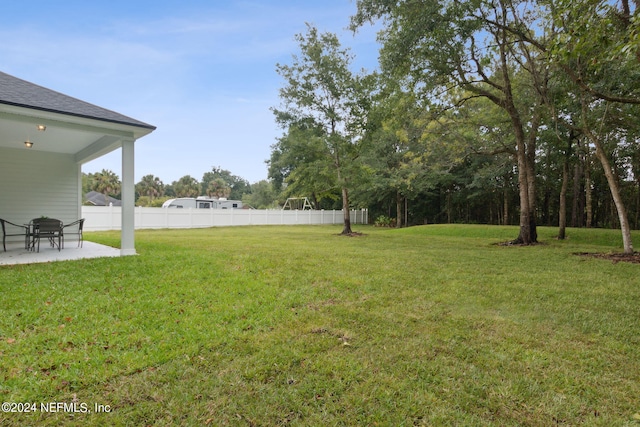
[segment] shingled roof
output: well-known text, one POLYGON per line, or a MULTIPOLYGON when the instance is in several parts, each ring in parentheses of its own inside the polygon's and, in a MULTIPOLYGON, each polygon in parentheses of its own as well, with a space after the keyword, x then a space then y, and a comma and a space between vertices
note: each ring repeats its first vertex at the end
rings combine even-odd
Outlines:
POLYGON ((115 123, 139 127, 154 130, 153 126, 118 113, 86 102, 17 78, 0 71, 0 104, 4 104, 37 110, 57 113, 115 123))
POLYGON ((106 206, 110 204, 114 206, 122 206, 121 200, 113 198, 113 197, 105 195, 95 191, 91 191, 85 194, 85 200, 90 204, 94 206, 106 206))

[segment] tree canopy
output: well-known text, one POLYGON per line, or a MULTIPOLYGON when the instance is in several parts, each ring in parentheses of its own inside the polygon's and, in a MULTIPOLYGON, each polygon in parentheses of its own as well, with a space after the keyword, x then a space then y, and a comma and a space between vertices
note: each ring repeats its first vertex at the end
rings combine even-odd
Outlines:
MULTIPOLYGON (((297 48, 288 63, 275 65, 281 78, 280 104, 271 109, 283 132, 272 145, 268 166, 268 180, 253 184, 217 166, 203 175, 201 182, 189 175, 166 186, 152 175, 143 178, 137 190, 140 196, 150 198, 205 195, 241 199, 255 207, 281 206, 288 197, 308 197, 316 209, 344 208, 344 234, 351 233, 348 212, 353 207, 369 207, 371 218, 381 218, 380 223, 399 226, 437 222, 473 222, 520 225, 516 243, 535 244, 538 224, 559 226, 559 238, 565 237, 567 227, 620 227, 625 252, 633 252, 630 229, 640 227, 640 41, 638 1, 504 0, 445 1, 433 0, 359 0, 350 24, 354 32, 371 22, 379 23, 380 60, 378 69, 370 73, 352 69, 355 53, 343 47, 337 36, 307 24, 306 32, 296 35, 297 48)), ((120 191, 107 170, 86 178, 99 191, 113 195, 120 191)))
POLYGON ((276 120, 286 132, 275 147, 270 169, 275 178, 285 180, 297 191, 311 189, 314 199, 331 189, 340 188, 344 218, 343 234, 351 234, 349 193, 353 187, 356 174, 356 160, 359 154, 359 144, 367 111, 366 102, 365 80, 354 74, 350 68, 352 57, 348 50, 342 48, 337 36, 331 33, 319 33, 315 27, 308 24, 306 34, 298 34, 296 38, 301 53, 293 55, 292 64, 278 64, 277 70, 284 80, 284 85, 280 90, 281 108, 273 108, 276 120))

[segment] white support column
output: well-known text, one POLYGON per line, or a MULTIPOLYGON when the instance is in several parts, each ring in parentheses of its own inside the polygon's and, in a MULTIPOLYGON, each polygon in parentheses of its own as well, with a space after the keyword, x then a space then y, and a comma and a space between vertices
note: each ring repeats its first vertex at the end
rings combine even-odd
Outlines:
POLYGON ((135 141, 132 139, 124 139, 122 142, 122 183, 121 194, 122 198, 121 221, 121 256, 136 255, 134 238, 135 220, 135 206, 134 155, 134 145, 135 141))
POLYGON ((82 165, 79 163, 77 163, 77 211, 76 218, 82 218, 83 190, 82 179, 82 165))

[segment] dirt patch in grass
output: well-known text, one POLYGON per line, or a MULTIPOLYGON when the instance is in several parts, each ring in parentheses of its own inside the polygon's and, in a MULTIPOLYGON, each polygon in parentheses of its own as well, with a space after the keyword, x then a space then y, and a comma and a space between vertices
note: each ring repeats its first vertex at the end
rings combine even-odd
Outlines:
POLYGON ((339 236, 354 237, 358 237, 365 236, 365 234, 360 232, 352 232, 350 233, 342 233, 338 234, 339 236))
POLYGON ((508 246, 519 247, 536 246, 540 245, 544 245, 544 243, 540 242, 535 242, 527 244, 522 243, 517 241, 518 240, 509 240, 511 241, 506 241, 502 242, 494 243, 494 245, 499 246, 505 246, 510 247, 508 246))
POLYGON ((640 264, 640 252, 634 252, 633 254, 617 253, 594 253, 582 252, 578 252, 573 255, 609 260, 615 264, 619 262, 626 262, 631 263, 640 264))

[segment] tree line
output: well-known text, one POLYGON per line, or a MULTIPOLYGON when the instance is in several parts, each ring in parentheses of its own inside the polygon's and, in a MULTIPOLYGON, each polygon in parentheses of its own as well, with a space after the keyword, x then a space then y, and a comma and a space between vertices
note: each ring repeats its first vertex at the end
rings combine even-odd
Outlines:
MULTIPOLYGON (((630 229, 640 227, 640 157, 639 153, 640 57, 639 0, 604 1, 540 0, 415 1, 357 0, 357 13, 350 18, 353 32, 370 23, 381 23, 379 66, 376 72, 352 71, 353 53, 342 47, 336 34, 320 32, 310 24, 305 33, 296 36, 299 48, 289 64, 277 64, 277 70, 284 80, 280 93, 281 104, 272 110, 284 133, 272 147, 268 175, 276 191, 310 197, 318 207, 326 200, 340 200, 343 207, 369 207, 371 217, 378 215, 393 218, 397 226, 430 222, 473 222, 520 225, 514 243, 536 243, 538 224, 559 226, 559 238, 565 237, 566 227, 620 227, 625 252, 633 252, 630 229)), ((343 233, 351 233, 346 217, 343 233)))
MULTIPOLYGON (((160 178, 152 174, 144 176, 135 186, 137 206, 159 207, 168 199, 180 197, 190 197, 207 196, 213 198, 224 198, 243 201, 243 204, 259 209, 275 208, 285 202, 279 199, 270 182, 264 180, 251 184, 247 180, 219 167, 213 167, 211 171, 205 172, 200 181, 190 175, 186 175, 170 184, 164 184, 160 178)), ((83 173, 83 194, 94 191, 120 200, 121 182, 119 176, 112 170, 104 170, 94 173, 83 173)))
MULTIPOLYGON (((308 25, 307 31, 296 36, 299 48, 289 64, 277 64, 276 69, 283 79, 279 104, 271 109, 283 132, 272 146, 267 180, 252 184, 218 167, 206 173, 200 181, 188 175, 168 185, 150 174, 136 185, 138 205, 157 205, 162 198, 205 195, 238 199, 256 208, 279 207, 287 197, 308 197, 316 209, 369 208, 370 217, 395 226, 449 222, 514 224, 520 227, 514 243, 536 243, 538 225, 558 226, 558 237, 564 238, 567 227, 620 227, 626 252, 633 252, 630 230, 640 228, 640 167, 638 110, 640 103, 640 21, 637 17, 638 0, 602 1, 539 0, 413 1, 359 0, 350 26, 355 33, 370 22, 381 23, 379 66, 375 72, 352 71, 354 53, 342 47, 337 36, 308 25)), ((84 176, 94 190, 115 195, 120 191, 109 171, 84 176)), ((342 233, 352 232, 347 214, 342 233)))

